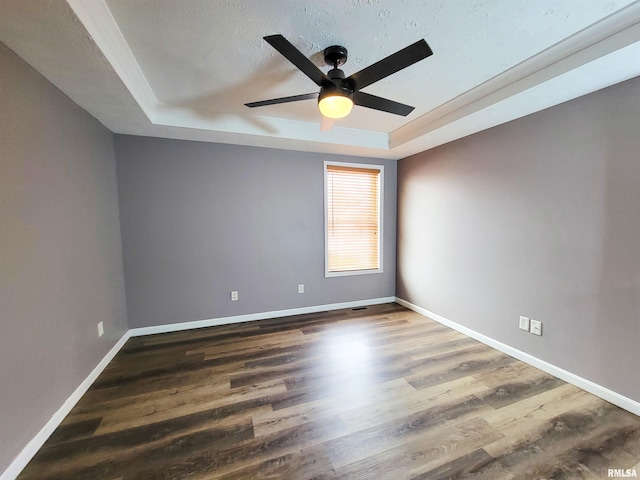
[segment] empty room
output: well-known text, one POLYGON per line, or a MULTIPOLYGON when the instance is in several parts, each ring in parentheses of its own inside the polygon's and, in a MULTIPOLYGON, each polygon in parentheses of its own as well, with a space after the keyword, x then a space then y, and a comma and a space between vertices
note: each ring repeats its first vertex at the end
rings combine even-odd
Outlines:
POLYGON ((640 473, 640 0, 236 0, 1 0, 0 9, 0 480, 292 479, 596 479, 637 477, 640 473))

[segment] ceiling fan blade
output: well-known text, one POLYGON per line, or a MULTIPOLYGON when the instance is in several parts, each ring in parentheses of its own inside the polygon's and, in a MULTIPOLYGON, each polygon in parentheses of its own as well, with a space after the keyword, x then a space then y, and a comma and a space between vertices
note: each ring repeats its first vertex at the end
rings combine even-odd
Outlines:
POLYGON ((353 95, 354 104, 365 107, 378 110, 385 112, 403 116, 406 116, 413 111, 415 107, 407 105, 387 99, 359 91, 355 91, 353 95))
POLYGON ((275 35, 267 36, 263 38, 293 64, 319 86, 327 83, 331 83, 331 81, 318 67, 305 56, 300 51, 281 35, 275 35))
POLYGON ((348 79, 353 81, 357 90, 365 87, 399 71, 433 54, 426 41, 423 39, 377 62, 350 76, 348 79))
POLYGON ((335 123, 336 119, 331 118, 323 116, 322 115, 322 119, 320 129, 321 132, 325 132, 331 130, 335 123))
POLYGON ((312 99, 316 99, 318 96, 318 92, 311 93, 291 96, 261 101, 247 103, 244 105, 251 108, 264 106, 269 105, 285 103, 298 101, 312 99))

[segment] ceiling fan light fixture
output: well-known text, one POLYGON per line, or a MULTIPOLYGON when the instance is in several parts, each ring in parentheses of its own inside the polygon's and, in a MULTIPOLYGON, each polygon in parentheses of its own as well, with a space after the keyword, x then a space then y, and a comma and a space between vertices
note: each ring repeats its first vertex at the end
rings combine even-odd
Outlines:
POLYGON ((346 117, 351 111, 354 104, 367 108, 402 116, 407 116, 413 111, 414 107, 363 92, 362 89, 422 60, 433 54, 426 41, 422 39, 347 77, 339 67, 347 61, 347 49, 338 45, 327 47, 324 51, 325 62, 334 67, 325 74, 316 65, 280 34, 264 36, 265 40, 320 88, 320 93, 310 93, 248 103, 244 104, 251 108, 318 98, 318 107, 323 116, 323 123, 327 125, 333 122, 327 121, 346 117))
POLYGON ((352 110, 354 104, 351 93, 340 90, 333 90, 333 89, 327 92, 323 91, 319 95, 318 106, 320 111, 324 117, 337 119, 346 117, 352 110))

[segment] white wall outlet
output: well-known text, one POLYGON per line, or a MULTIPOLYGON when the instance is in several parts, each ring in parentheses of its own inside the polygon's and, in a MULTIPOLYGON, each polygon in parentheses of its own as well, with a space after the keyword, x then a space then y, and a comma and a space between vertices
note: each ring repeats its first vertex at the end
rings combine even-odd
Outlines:
POLYGON ((298 292, 299 294, 303 294, 304 292, 304 284, 298 284, 298 292))
POLYGON ((104 332, 104 325, 102 321, 101 321, 97 324, 98 334, 99 337, 103 336, 104 332))
POLYGON ((530 333, 541 336, 542 334, 542 322, 538 321, 532 319, 530 323, 531 323, 530 333))
POLYGON ((231 300, 234 301, 238 301, 238 291, 231 291, 231 300))
POLYGON ((528 331, 530 330, 530 320, 528 317, 520 316, 519 321, 519 328, 523 330, 528 331))

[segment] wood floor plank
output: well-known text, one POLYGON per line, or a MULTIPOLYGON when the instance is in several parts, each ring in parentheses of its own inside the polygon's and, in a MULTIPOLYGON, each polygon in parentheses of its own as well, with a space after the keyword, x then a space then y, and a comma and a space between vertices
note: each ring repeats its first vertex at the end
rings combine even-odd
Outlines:
POLYGON ((542 392, 548 391, 565 384, 566 382, 554 377, 547 375, 541 375, 529 380, 525 380, 506 382, 494 388, 489 392, 481 396, 484 402, 498 409, 515 402, 518 402, 542 392))
POLYGON ((594 408, 601 404, 602 400, 583 391, 574 386, 566 384, 551 391, 541 393, 510 405, 494 412, 483 413, 482 417, 505 435, 505 439, 483 446, 486 451, 495 456, 502 455, 516 443, 521 443, 538 435, 552 418, 565 413, 585 409, 594 408))
POLYGON ((392 302, 360 309, 348 309, 132 338, 123 347, 19 476, 19 480, 204 480, 275 479, 307 480, 366 479, 439 479, 470 478, 480 480, 606 478, 608 468, 640 470, 640 418, 560 380, 392 302))
MULTIPOLYGON (((359 432, 391 421, 405 419, 410 415, 416 414, 427 409, 449 404, 455 399, 476 397, 480 393, 489 391, 485 385, 468 377, 464 377, 442 384, 436 385, 428 389, 417 391, 407 384, 411 389, 404 389, 400 394, 388 399, 384 403, 380 402, 369 408, 361 408, 353 409, 340 413, 350 432, 359 432)), ((476 414, 481 410, 476 410, 476 414)), ((489 412, 493 411, 492 407, 489 412)))
POLYGON ((236 420, 230 425, 224 423, 225 417, 218 410, 184 418, 179 418, 153 425, 145 426, 60 444, 46 444, 23 473, 42 480, 109 478, 112 472, 118 472, 125 478, 134 478, 141 469, 147 470, 157 463, 159 468, 163 468, 166 462, 177 463, 185 456, 191 456, 205 449, 209 452, 222 450, 228 443, 237 443, 253 436, 250 419, 236 420))
POLYGON ((270 404, 272 397, 279 398, 278 395, 286 393, 286 388, 281 380, 274 380, 234 389, 209 389, 205 387, 191 390, 182 395, 167 396, 148 400, 140 404, 132 405, 126 409, 119 409, 104 415, 101 425, 97 430, 98 433, 106 433, 159 422, 169 419, 204 411, 208 411, 216 408, 242 406, 246 413, 252 413, 252 410, 270 404))
POLYGON ((279 480, 286 478, 301 480, 308 480, 331 479, 338 480, 339 478, 321 445, 315 445, 308 448, 303 448, 298 451, 269 459, 264 461, 229 473, 219 477, 220 480, 243 480, 250 479, 279 480))
POLYGON ((367 479, 394 480, 400 478, 413 478, 426 475, 427 472, 477 450, 483 443, 492 441, 501 435, 479 418, 473 418, 463 422, 456 422, 446 428, 436 428, 434 432, 430 434, 428 442, 415 438, 409 441, 400 443, 394 447, 337 468, 340 478, 344 480, 361 479, 367 479))
POLYGON ((268 435, 240 442, 230 443, 228 447, 218 451, 212 452, 202 451, 167 466, 168 471, 178 472, 181 474, 196 465, 196 474, 191 476, 198 478, 214 478, 231 473, 242 468, 252 468, 271 459, 293 454, 344 434, 345 429, 339 417, 335 416, 320 422, 313 421, 268 435))
MULTIPOLYGON (((325 444, 328 453, 334 465, 339 469, 343 466, 367 458, 376 458, 378 454, 417 439, 446 424, 448 430, 456 424, 460 424, 477 415, 477 411, 483 408, 481 400, 474 396, 457 398, 452 401, 414 413, 405 417, 340 437, 325 444)), ((498 434, 495 439, 502 436, 498 434)))
POLYGON ((442 355, 442 357, 447 357, 439 361, 434 361, 427 364, 423 361, 421 365, 413 367, 415 374, 408 377, 409 383, 417 389, 420 389, 469 375, 477 375, 497 369, 503 366, 513 364, 516 360, 500 352, 488 350, 484 348, 471 348, 470 351, 461 350, 453 353, 442 355))
POLYGON ((479 448, 466 455, 456 458, 433 469, 421 474, 412 477, 412 480, 448 480, 454 478, 468 477, 471 473, 476 471, 483 467, 494 458, 481 448, 479 448))
POLYGON ((581 478, 578 474, 588 478, 607 478, 607 469, 613 465, 622 464, 628 465, 633 461, 626 456, 626 451, 631 448, 637 455, 640 450, 638 442, 640 435, 640 426, 634 422, 630 425, 628 413, 601 400, 595 408, 572 410, 549 419, 543 429, 538 430, 536 434, 511 445, 508 451, 494 457, 496 463, 502 466, 504 470, 521 472, 524 478, 581 478))
POLYGON ((346 389, 340 393, 307 403, 300 403, 284 409, 257 412, 253 416, 254 431, 256 436, 260 436, 313 420, 319 421, 323 417, 339 414, 350 430, 354 417, 358 418, 363 417, 369 420, 379 419, 378 408, 382 405, 386 405, 395 398, 404 397, 410 392, 415 391, 404 379, 400 378, 374 385, 367 389, 366 395, 346 389))
POLYGON ((545 373, 536 368, 522 362, 515 362, 500 367, 496 369, 483 372, 474 375, 474 377, 481 381, 489 387, 495 388, 507 383, 515 381, 525 381, 542 376, 545 373))

